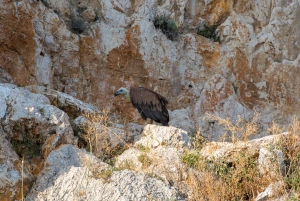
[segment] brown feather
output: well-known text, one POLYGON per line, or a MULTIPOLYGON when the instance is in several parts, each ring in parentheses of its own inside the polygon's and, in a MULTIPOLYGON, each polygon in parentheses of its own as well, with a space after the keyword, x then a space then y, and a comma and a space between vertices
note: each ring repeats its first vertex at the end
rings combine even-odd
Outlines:
POLYGON ((138 110, 142 117, 142 118, 146 120, 148 118, 152 119, 155 121, 164 125, 168 125, 169 120, 169 116, 168 111, 166 107, 168 103, 168 102, 164 97, 157 93, 149 89, 142 87, 131 87, 130 90, 130 98, 133 106, 138 110))

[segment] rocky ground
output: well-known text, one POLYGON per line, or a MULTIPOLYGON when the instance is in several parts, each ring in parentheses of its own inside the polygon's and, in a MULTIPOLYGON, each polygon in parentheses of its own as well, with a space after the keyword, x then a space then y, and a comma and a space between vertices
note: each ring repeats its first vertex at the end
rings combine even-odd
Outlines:
MULTIPOLYGON (((104 114, 94 107, 61 92, 38 90, 33 86, 25 88, 10 84, 0 84, 0 90, 4 95, 0 97, 1 106, 0 153, 1 163, 0 184, 0 196, 1 200, 56 200, 208 200, 212 200, 216 198, 198 189, 200 187, 208 191, 212 189, 204 185, 207 180, 201 180, 209 178, 206 174, 211 170, 216 171, 215 167, 229 169, 233 163, 237 171, 240 164, 255 164, 255 173, 249 179, 257 179, 266 181, 255 183, 261 191, 252 193, 249 199, 262 200, 276 200, 297 199, 298 194, 294 190, 293 183, 289 187, 284 177, 287 168, 288 152, 281 141, 290 141, 292 136, 296 138, 289 145, 296 156, 300 153, 299 138, 299 130, 295 131, 294 135, 287 133, 272 135, 250 141, 220 142, 210 142, 198 141, 186 131, 173 127, 164 127, 157 125, 148 125, 142 128, 137 125, 122 126, 118 124, 106 124, 103 120, 96 122, 94 117, 80 116, 87 112, 94 113, 100 116, 104 114), (199 181, 193 180, 197 174, 203 174, 199 181), (207 168, 201 169, 200 161, 205 162, 207 168), (54 102, 61 108, 69 108, 64 111, 54 106, 54 102), (84 118, 86 122, 78 121, 78 118, 84 118), (198 188, 194 186, 196 182, 200 182, 198 188), (94 126, 98 129, 88 130, 94 126), (84 125, 78 129, 78 125, 84 125), (93 149, 99 147, 104 149, 93 149)), ((249 167, 242 166, 244 172, 251 174, 249 167)), ((246 179, 243 175, 238 174, 234 177, 246 179)), ((245 183, 239 180, 240 185, 245 183)))

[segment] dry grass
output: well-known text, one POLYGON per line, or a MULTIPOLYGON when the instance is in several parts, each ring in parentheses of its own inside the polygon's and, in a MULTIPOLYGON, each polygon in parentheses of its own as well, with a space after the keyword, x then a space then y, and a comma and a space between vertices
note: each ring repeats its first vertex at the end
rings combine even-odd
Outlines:
POLYGON ((231 120, 227 118, 225 119, 221 118, 220 116, 207 113, 205 118, 204 119, 212 121, 216 121, 216 122, 224 127, 226 131, 222 137, 222 141, 224 141, 228 136, 231 140, 233 144, 234 143, 241 140, 246 141, 248 140, 250 136, 255 134, 258 130, 258 128, 257 124, 260 118, 260 114, 256 112, 255 112, 253 117, 251 121, 247 121, 243 120, 239 115, 237 122, 234 123, 230 121, 231 120))
POLYGON ((21 174, 22 177, 21 180, 22 178, 21 183, 21 198, 22 196, 21 200, 24 201, 24 155, 22 158, 21 174))
POLYGON ((288 188, 296 192, 300 192, 300 121, 296 118, 294 118, 292 123, 288 131, 288 134, 282 137, 280 141, 281 148, 285 156, 285 167, 286 165, 285 171, 284 180, 287 185, 287 189, 288 188))
POLYGON ((201 127, 196 131, 197 132, 193 134, 195 135, 191 138, 191 143, 193 147, 195 150, 199 150, 205 146, 209 141, 204 137, 203 138, 203 133, 202 135, 203 131, 201 127))
MULTIPOLYGON (((254 198, 257 194, 265 189, 272 181, 265 175, 261 175, 257 169, 257 158, 253 156, 248 155, 245 153, 237 153, 235 162, 227 162, 224 160, 219 159, 212 162, 206 160, 200 157, 197 157, 201 160, 194 161, 192 166, 193 170, 189 172, 187 181, 186 182, 192 189, 193 200, 250 200, 254 198)), ((195 155, 193 158, 196 159, 195 155)), ((186 163, 187 160, 183 161, 186 163)))
POLYGON ((223 193, 220 189, 223 190, 221 181, 215 180, 213 173, 205 172, 198 172, 191 170, 190 170, 188 174, 188 177, 186 182, 190 189, 192 189, 192 196, 190 200, 195 201, 214 200, 216 201, 221 200, 223 193), (214 186, 211 185, 213 184, 214 186))
POLYGON ((91 142, 89 142, 89 147, 90 151, 89 158, 88 158, 84 172, 84 173, 81 177, 80 183, 79 183, 78 187, 77 187, 75 192, 72 193, 74 193, 73 196, 79 197, 85 195, 89 181, 90 173, 93 172, 92 169, 92 149, 91 142))
MULTIPOLYGON (((123 137, 118 133, 111 128, 112 122, 108 116, 109 110, 104 108, 100 114, 96 113, 87 113, 83 115, 87 120, 81 128, 82 132, 79 136, 82 141, 84 141, 85 147, 88 151, 93 150, 93 153, 98 157, 104 160, 106 160, 120 154, 130 146, 124 140, 124 135, 123 137)), ((122 133, 125 134, 125 132, 122 133)))
POLYGON ((148 168, 151 164, 152 162, 151 160, 146 153, 143 153, 138 156, 138 161, 141 162, 142 166, 143 170, 144 169, 148 168))
MULTIPOLYGON (((283 135, 281 140, 277 144, 271 145, 272 149, 282 150, 284 157, 284 161, 286 168, 284 176, 279 168, 275 171, 276 177, 270 177, 266 174, 261 174, 258 168, 258 156, 247 153, 248 150, 236 152, 232 158, 236 159, 230 162, 223 158, 208 161, 208 160, 199 154, 198 144, 195 149, 184 153, 181 160, 189 167, 188 176, 186 183, 191 191, 191 200, 254 200, 258 194, 266 189, 269 185, 280 181, 284 182, 282 187, 274 191, 273 196, 278 196, 287 195, 291 192, 295 192, 293 196, 290 200, 295 200, 299 199, 300 183, 300 122, 295 118, 289 128, 287 135, 283 135)), ((209 115, 208 119, 216 121, 224 126, 227 130, 226 135, 231 134, 232 143, 242 139, 247 140, 246 138, 257 132, 257 123, 259 116, 257 113, 251 122, 246 122, 239 118, 235 125, 227 119, 223 119, 217 116, 209 115)), ((269 131, 274 134, 282 133, 282 130, 274 122, 269 131)), ((274 160, 274 166, 278 167, 278 161, 274 160)))
MULTIPOLYGON (((109 182, 111 176, 113 172, 121 170, 126 168, 117 168, 113 167, 114 163, 114 156, 119 155, 127 149, 130 145, 126 143, 122 137, 111 128, 112 122, 109 117, 109 109, 103 109, 101 113, 86 113, 82 115, 87 119, 80 125, 80 129, 79 136, 81 143, 85 146, 81 147, 89 151, 90 153, 88 160, 86 164, 86 168, 78 188, 75 195, 80 197, 82 193, 86 192, 86 190, 91 174, 95 178, 100 178, 104 180, 104 182, 109 182), (93 154, 97 157, 107 162, 112 166, 105 168, 98 168, 92 167, 92 156, 93 154), (117 141, 117 146, 113 146, 111 145, 117 141)), ((128 170, 130 169, 128 164, 124 164, 128 170)))
POLYGON ((118 166, 119 169, 122 169, 135 170, 135 166, 132 160, 125 160, 121 162, 118 166))

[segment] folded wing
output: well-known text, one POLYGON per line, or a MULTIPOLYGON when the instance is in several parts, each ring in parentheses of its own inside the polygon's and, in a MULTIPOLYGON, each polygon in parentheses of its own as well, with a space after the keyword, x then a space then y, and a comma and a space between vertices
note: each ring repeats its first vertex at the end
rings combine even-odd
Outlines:
POLYGON ((167 108, 168 101, 164 97, 157 93, 149 89, 142 87, 131 87, 130 90, 130 97, 132 104, 139 112, 144 120, 148 118, 153 119, 155 122, 160 123, 164 126, 168 126, 169 118, 169 114, 167 108))

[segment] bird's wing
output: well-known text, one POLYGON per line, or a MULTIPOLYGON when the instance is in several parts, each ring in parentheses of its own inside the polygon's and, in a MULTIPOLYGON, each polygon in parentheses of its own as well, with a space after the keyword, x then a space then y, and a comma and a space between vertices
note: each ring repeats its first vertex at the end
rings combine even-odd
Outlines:
POLYGON ((164 97, 157 93, 153 91, 146 88, 140 87, 131 87, 130 90, 130 98, 132 103, 135 108, 137 108, 143 119, 145 119, 144 117, 152 119, 157 122, 161 123, 162 122, 168 122, 169 120, 169 116, 168 111, 166 107, 168 103, 168 102, 164 97))

